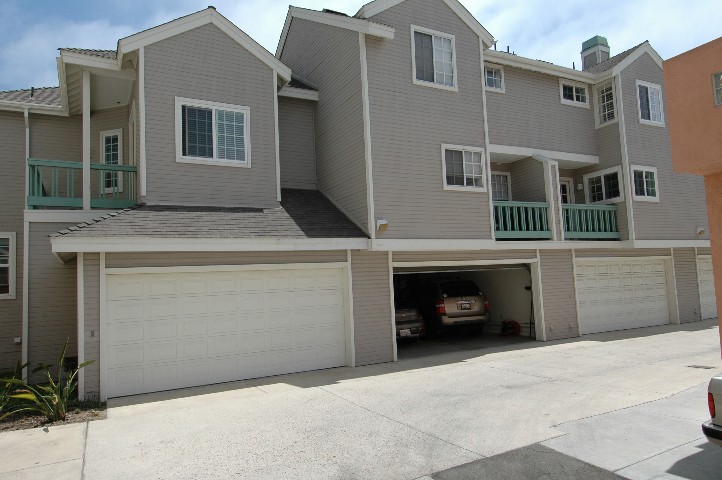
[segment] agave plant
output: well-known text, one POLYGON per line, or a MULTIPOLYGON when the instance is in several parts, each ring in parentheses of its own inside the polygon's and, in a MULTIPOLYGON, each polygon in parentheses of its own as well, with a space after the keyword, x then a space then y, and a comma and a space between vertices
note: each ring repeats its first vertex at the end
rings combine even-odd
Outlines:
MULTIPOLYGON (((8 382, 4 378, 0 380, 0 419, 15 401, 10 396, 16 391, 17 386, 8 382)), ((7 379, 15 379, 22 380, 23 369, 29 365, 27 364, 22 364, 18 361, 13 371, 1 374, 0 377, 5 377, 7 374, 7 379)))
POLYGON ((68 341, 66 341, 57 363, 58 375, 54 379, 51 373, 52 365, 41 364, 33 370, 33 373, 42 371, 47 380, 46 384, 29 385, 25 379, 17 378, 0 379, 0 383, 4 383, 8 387, 15 387, 9 397, 20 402, 9 407, 7 413, 0 414, 0 420, 13 413, 26 412, 35 412, 46 416, 49 421, 65 420, 68 407, 73 398, 77 384, 77 374, 79 370, 92 363, 92 361, 86 361, 70 371, 64 381, 61 377, 68 341))

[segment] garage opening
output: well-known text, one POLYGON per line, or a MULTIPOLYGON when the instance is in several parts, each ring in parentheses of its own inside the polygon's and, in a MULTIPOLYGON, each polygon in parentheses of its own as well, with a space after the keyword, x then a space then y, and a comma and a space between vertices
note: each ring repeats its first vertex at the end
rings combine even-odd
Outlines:
POLYGON ((533 281, 536 265, 523 263, 463 266, 395 266, 393 274, 397 353, 398 359, 413 358, 462 350, 470 350, 511 346, 542 339, 542 329, 538 322, 539 314, 538 291, 533 281))

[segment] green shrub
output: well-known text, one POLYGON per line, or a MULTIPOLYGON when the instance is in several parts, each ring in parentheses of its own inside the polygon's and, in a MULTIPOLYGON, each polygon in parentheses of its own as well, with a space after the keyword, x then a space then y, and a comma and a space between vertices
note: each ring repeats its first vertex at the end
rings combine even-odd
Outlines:
POLYGON ((15 387, 9 397, 18 401, 9 407, 7 413, 0 414, 0 419, 4 418, 13 413, 26 412, 34 412, 44 415, 50 421, 64 420, 69 406, 74 399, 74 395, 77 385, 77 371, 94 362, 90 361, 85 362, 68 372, 67 377, 63 382, 62 377, 63 366, 68 342, 67 340, 58 359, 58 376, 54 379, 50 370, 54 365, 39 364, 32 373, 42 371, 48 383, 36 385, 28 384, 25 379, 18 378, 0 379, 1 383, 15 387))
POLYGON ((13 371, 4 372, 0 373, 0 418, 3 418, 6 411, 12 407, 17 401, 10 396, 17 390, 17 386, 12 383, 5 381, 5 379, 11 379, 22 380, 23 369, 29 365, 27 364, 22 364, 18 361, 13 371))

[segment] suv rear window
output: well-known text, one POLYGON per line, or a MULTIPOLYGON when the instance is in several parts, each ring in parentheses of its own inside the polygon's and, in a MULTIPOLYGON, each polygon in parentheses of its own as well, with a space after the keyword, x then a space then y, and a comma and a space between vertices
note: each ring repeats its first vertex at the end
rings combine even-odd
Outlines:
POLYGON ((444 282, 440 284, 442 294, 449 297, 468 296, 475 296, 480 294, 479 289, 473 282, 463 281, 453 281, 451 282, 444 282))

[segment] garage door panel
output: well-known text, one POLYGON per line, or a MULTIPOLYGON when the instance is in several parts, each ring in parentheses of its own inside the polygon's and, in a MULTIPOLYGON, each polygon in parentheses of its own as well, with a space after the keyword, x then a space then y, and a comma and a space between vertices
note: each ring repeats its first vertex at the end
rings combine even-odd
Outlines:
POLYGON ((126 345, 115 345, 111 347, 111 351, 108 360, 110 365, 121 367, 132 365, 140 365, 144 363, 145 358, 144 354, 145 350, 143 344, 130 344, 126 345))
POLYGON ((699 284, 700 296, 700 300, 702 319, 707 319, 716 318, 718 315, 716 300, 715 288, 712 261, 710 256, 699 256, 697 259, 697 265, 699 284))
POLYGON ((178 294, 176 287, 176 282, 172 280, 160 280, 156 278, 151 281, 145 281, 145 288, 149 296, 174 296, 178 294))
POLYGON ((144 311, 143 304, 141 303, 122 301, 111 301, 110 303, 109 314, 110 320, 114 321, 135 320, 139 320, 143 318, 144 311))
POLYGON ((166 338, 177 338, 177 320, 172 318, 165 318, 160 320, 156 319, 147 321, 144 326, 144 337, 149 340, 154 340, 166 338))
POLYGON ((167 362, 177 360, 177 343, 174 339, 173 341, 149 343, 144 345, 144 363, 167 362))
POLYGON ((234 333, 237 331, 237 321, 235 316, 225 316, 221 317, 211 317, 208 319, 207 328, 209 335, 223 334, 234 333))
POLYGON ((577 260, 577 298, 581 331, 586 334, 665 324, 669 323, 669 306, 667 296, 667 287, 664 260, 632 259, 614 261, 603 261, 577 260))
POLYGON ((178 342, 178 354, 179 358, 192 359, 203 358, 208 356, 208 344, 206 338, 195 338, 191 339, 186 339, 178 342))

